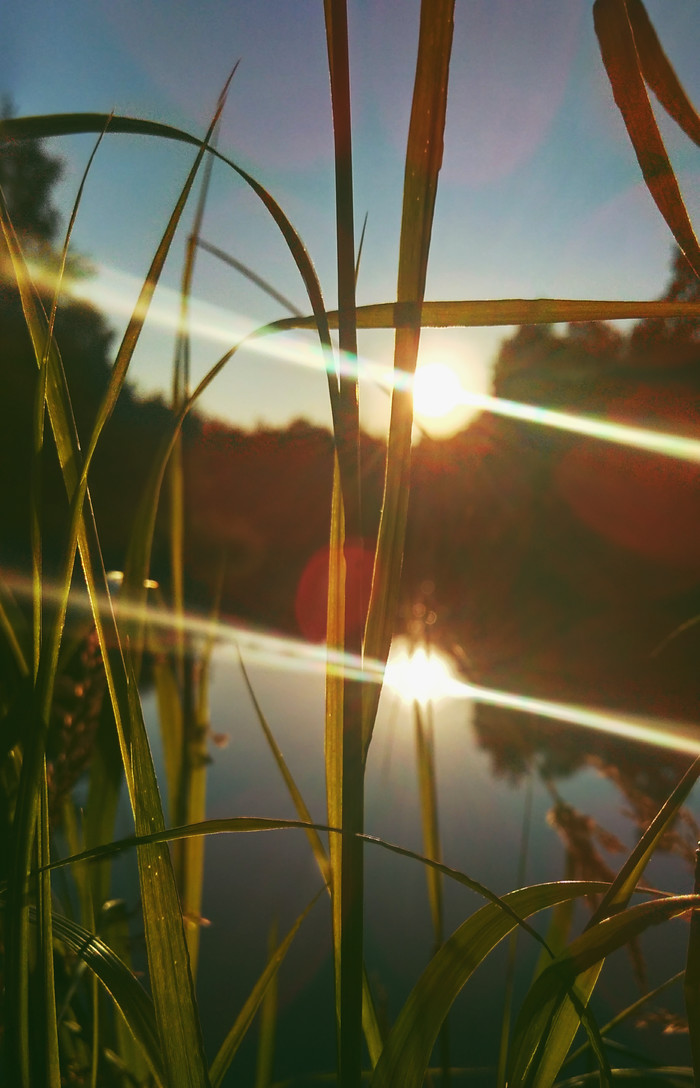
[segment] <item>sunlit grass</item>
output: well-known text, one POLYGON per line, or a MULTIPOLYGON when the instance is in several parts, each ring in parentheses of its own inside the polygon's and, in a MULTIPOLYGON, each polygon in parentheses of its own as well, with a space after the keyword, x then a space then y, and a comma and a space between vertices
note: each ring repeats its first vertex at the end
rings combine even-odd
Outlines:
MULTIPOLYGON (((118 1039, 121 1080, 145 1088, 219 1088, 257 1009, 263 1007, 267 1053, 273 1050, 276 974, 306 910, 275 948, 212 1061, 204 1052, 194 972, 197 950, 185 931, 182 908, 198 915, 203 837, 208 834, 304 830, 331 902, 339 1085, 356 1088, 368 1072, 373 1088, 420 1088, 453 1002, 474 971, 517 926, 544 949, 543 968, 526 994, 513 1032, 507 1063, 509 1085, 551 1088, 582 1024, 606 1085, 613 1079, 589 1001, 605 958, 661 921, 700 909, 700 896, 663 897, 628 906, 648 862, 680 811, 700 772, 696 759, 650 824, 612 882, 561 882, 519 889, 502 897, 441 860, 435 758, 440 725, 429 712, 443 699, 477 702, 563 721, 633 740, 698 753, 700 744, 687 726, 473 685, 425 646, 389 655, 396 626, 409 495, 414 378, 423 327, 697 315, 698 306, 559 300, 424 301, 433 216, 442 157, 453 20, 452 0, 423 0, 404 180, 396 301, 357 308, 347 17, 343 0, 328 0, 325 10, 335 149, 338 312, 329 314, 310 256, 278 202, 255 178, 210 146, 226 92, 204 141, 181 130, 139 119, 76 114, 6 122, 12 139, 105 130, 182 141, 198 150, 128 322, 92 434, 81 450, 59 353, 3 200, 2 224, 39 370, 36 437, 42 439, 46 405, 71 506, 69 539, 60 580, 49 585, 41 572, 41 526, 37 520, 33 540, 34 579, 8 578, 9 590, 34 602, 32 622, 2 602, 2 620, 24 685, 2 721, 10 864, 2 889, 6 1000, 5 1067, 8 1083, 34 1088, 33 1081, 59 1088, 64 1078, 59 1062, 75 1054, 74 1021, 83 1005, 57 1012, 55 961, 68 975, 68 1004, 81 986, 83 963, 90 977, 91 1032, 79 1040, 93 1088, 118 1039), (194 321, 190 296, 195 227, 179 307, 171 311, 183 350, 175 369, 172 430, 160 451, 135 519, 123 584, 105 575, 87 484, 90 461, 121 390, 169 248, 205 152, 217 156, 260 200, 281 232, 299 271, 314 318, 285 318, 256 332, 246 344, 327 373, 335 442, 327 647, 254 630, 216 618, 204 619, 185 612, 183 486, 180 427, 199 394, 235 354, 235 346, 220 359, 190 398, 187 349, 192 332, 231 344, 216 320, 194 321), (248 694, 300 819, 228 817, 204 820, 209 655, 214 644, 224 658, 324 677, 327 824, 314 823, 249 683, 248 694), (105 922, 106 872, 75 867, 82 924, 54 911, 51 871, 72 866, 77 857, 54 860, 49 841, 45 752, 53 690, 68 609, 91 613, 100 643, 111 712, 102 717, 89 772, 89 794, 80 841, 75 812, 69 840, 79 859, 106 863, 113 854, 136 847, 148 988, 131 971, 128 933, 105 922), (386 1032, 381 1030, 364 964, 364 847, 369 845, 419 862, 427 869, 435 952, 386 1032), (364 834, 365 768, 382 685, 414 704, 424 855, 364 834), (369 607, 364 628, 350 628, 345 542, 363 534, 358 385, 366 376, 383 384, 392 397, 385 482, 369 607), (139 668, 149 634, 155 654, 171 810, 167 827, 139 695, 139 668), (149 576, 155 515, 170 460, 172 609, 153 599, 162 590, 149 576), (582 935, 561 934, 556 953, 526 919, 532 914, 597 894, 604 896, 582 935), (452 879, 488 900, 443 941, 442 878, 452 879), (396 335, 392 379, 357 355, 357 332, 364 328, 394 328, 396 335), (114 843, 114 820, 121 781, 126 780, 136 836, 114 843), (98 1009, 96 978, 120 1013, 114 1033, 98 1009), (321 348, 307 348, 295 337, 292 349, 279 333, 314 327, 321 348), (88 594, 70 593, 77 551, 88 594), (188 879, 180 863, 193 839, 196 870, 188 879), (35 1024, 42 1054, 30 1053, 29 1038, 35 1024), (45 607, 53 619, 46 632, 41 625, 45 607)), ((685 132, 697 139, 700 120, 681 90, 638 0, 595 0, 596 23, 603 59, 648 186, 688 260, 700 270, 700 254, 648 103, 646 82, 685 132)), ((442 400, 694 463, 700 462, 700 440, 476 394, 451 381, 442 400)), ((697 977, 698 935, 692 927, 690 984, 697 977)), ((443 1049, 443 1073, 449 1075, 448 1048, 443 1049)))

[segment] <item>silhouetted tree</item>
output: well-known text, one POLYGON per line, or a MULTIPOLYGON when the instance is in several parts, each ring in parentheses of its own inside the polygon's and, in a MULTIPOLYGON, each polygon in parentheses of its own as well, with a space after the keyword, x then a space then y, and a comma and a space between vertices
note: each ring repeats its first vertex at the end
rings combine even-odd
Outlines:
POLYGON ((42 142, 27 140, 16 141, 2 137, 2 121, 14 115, 15 111, 12 101, 6 97, 0 105, 0 182, 14 228, 20 237, 24 245, 42 251, 56 243, 59 225, 59 213, 53 202, 53 189, 63 173, 64 167, 61 160, 47 152, 42 142))

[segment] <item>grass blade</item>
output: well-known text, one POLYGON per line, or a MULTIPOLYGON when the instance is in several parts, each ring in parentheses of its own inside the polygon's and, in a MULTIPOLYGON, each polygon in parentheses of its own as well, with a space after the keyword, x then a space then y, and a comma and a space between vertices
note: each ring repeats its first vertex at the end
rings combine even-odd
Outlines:
POLYGON ((385 1046, 371 1082, 372 1088, 421 1088, 430 1057, 441 1027, 456 997, 475 969, 517 924, 515 917, 525 918, 541 910, 591 893, 589 889, 602 887, 598 882, 557 882, 514 891, 503 897, 503 902, 511 909, 511 915, 494 903, 487 904, 459 926, 433 957, 410 994, 389 1034, 385 1046))
MULTIPOLYGON (((552 1030, 568 992, 576 985, 578 977, 596 967, 607 955, 628 943, 648 928, 700 906, 700 897, 692 895, 665 898, 640 904, 605 919, 586 931, 569 945, 568 949, 543 971, 528 993, 515 1026, 508 1084, 514 1086, 552 1084, 568 1052, 570 1039, 563 1052, 565 1038, 554 1034, 552 1030)), ((588 999, 585 989, 577 994, 584 1006, 588 999)))
MULTIPOLYGON (((689 931, 687 960, 684 984, 684 991, 695 1083, 696 1087, 700 1084, 700 913, 696 909, 691 915, 689 931)), ((696 861, 694 885, 695 895, 700 894, 700 846, 696 852, 696 861)))
POLYGON ((315 904, 324 889, 320 889, 305 909, 298 917, 291 928, 270 957, 266 966, 246 1001, 211 1066, 210 1077, 212 1088, 220 1088, 224 1076, 270 987, 276 979, 279 969, 300 926, 315 904))
MULTIPOLYGON (((667 319, 677 317, 700 318, 700 303, 659 300, 635 301, 556 299, 498 299, 494 300, 423 301, 418 311, 421 328, 480 327, 635 319, 650 318, 667 319)), ((396 302, 387 302, 357 306, 356 313, 358 329, 391 329, 410 328, 415 319, 416 309, 414 305, 396 302)), ((302 318, 282 318, 269 327, 270 332, 314 328, 315 318, 309 316, 302 318)), ((338 311, 328 311, 327 318, 330 329, 337 329, 339 318, 338 311)))
MULTIPOLYGON (((700 774, 700 759, 696 759, 660 810, 620 870, 616 878, 606 892, 587 927, 593 927, 610 915, 626 906, 662 836, 672 823, 700 774)), ((540 1075, 533 1081, 538 1087, 552 1085, 560 1066, 569 1051, 581 1020, 580 1011, 567 996, 563 996, 559 1008, 552 1015, 552 1022, 540 1075)), ((602 962, 590 965, 586 974, 577 980, 576 991, 583 1007, 587 1005, 603 966, 602 962)))
MULTIPOLYGON (((434 731, 430 705, 425 720, 420 704, 416 701, 414 705, 414 716, 419 792, 423 841, 423 851, 425 856, 437 862, 441 862, 441 852, 438 817, 437 786, 435 770, 434 731)), ((439 871, 431 867, 426 869, 429 902, 434 936, 434 952, 440 947, 443 937, 442 877, 439 871)))
MULTIPOLYGON (((142 119, 94 113, 70 113, 23 118, 9 118, 0 123, 0 137, 12 140, 32 139, 91 132, 101 132, 109 115, 110 133, 121 133, 173 140, 201 148, 205 145, 198 137, 175 127, 142 119)), ((327 360, 332 414, 335 422, 339 409, 339 394, 337 384, 331 376, 335 374, 332 346, 320 284, 311 260, 300 238, 288 218, 269 192, 246 171, 230 159, 209 146, 209 153, 228 166, 250 187, 269 212, 282 234, 303 280, 308 295, 320 341, 327 360)))
MULTIPOLYGON (((245 684, 259 723, 295 807, 300 821, 312 825, 312 818, 266 719, 256 695, 239 649, 238 651, 239 663, 245 684)), ((315 859, 324 882, 329 886, 331 878, 328 857, 318 832, 310 827, 307 836, 315 859)))
POLYGON ((303 316, 302 312, 288 299, 278 291, 263 277, 254 272, 250 267, 219 248, 199 237, 197 245, 202 249, 234 269, 280 304, 286 310, 299 317, 303 316))
MULTIPOLYGON (((672 985, 684 977, 685 972, 681 971, 647 993, 643 995, 600 1028, 600 1036, 605 1037, 621 1023, 633 1016, 639 1009, 659 995, 672 985)), ((568 1055, 564 1064, 568 1064, 582 1055, 588 1047, 588 1042, 568 1055)))
POLYGON ((627 0, 627 11, 644 78, 665 110, 694 142, 700 146, 700 117, 690 101, 663 49, 647 13, 642 0, 627 0))
MULTIPOLYGON (((317 865, 330 894, 331 891, 331 878, 330 861, 317 830, 312 827, 312 818, 260 706, 239 652, 239 658, 244 679, 259 722, 271 751, 284 780, 300 820, 310 825, 307 834, 317 865)), ((372 1067, 376 1066, 383 1043, 366 972, 363 967, 363 1029, 372 1067)), ((336 837, 331 835, 331 850, 336 837)), ((329 823, 333 822, 329 812, 329 823)))
MULTIPOLYGON (((423 0, 421 7, 418 52, 406 156, 397 289, 397 302, 405 306, 409 320, 396 334, 394 368, 412 376, 416 367, 429 250, 438 179, 442 158, 449 66, 452 45, 454 0, 423 0)), ((413 413, 411 392, 405 388, 392 390, 391 411, 383 505, 379 529, 364 647, 367 656, 386 662, 393 631, 402 564, 410 478, 411 434, 413 413)), ((380 690, 378 686, 366 689, 363 726, 363 742, 365 754, 369 746, 380 690)))
MULTIPOLYGON (((278 992, 277 975, 274 976, 267 989, 261 1004, 255 1084, 254 1088, 270 1088, 273 1070, 276 1027, 277 1019, 277 998, 278 992)), ((268 959, 272 959, 277 941, 277 924, 275 919, 271 927, 268 939, 268 959)))
MULTIPOLYGON (((43 1060, 46 1088, 61 1088, 61 1077, 59 1056, 54 975, 51 873, 45 869, 38 878, 37 911, 41 961, 40 968, 43 985, 43 1006, 40 1011, 39 1021, 43 1026, 44 1055, 43 1060)), ((50 862, 48 790, 46 772, 46 763, 44 759, 40 791, 39 818, 37 828, 37 852, 42 868, 50 862)))
POLYGON ((621 113, 648 189, 678 244, 696 274, 700 277, 700 248, 685 207, 681 193, 653 113, 645 85, 632 27, 625 0, 596 0, 594 7, 594 22, 601 53, 616 103, 621 113))
POLYGON ((55 935, 91 969, 120 1011, 159 1085, 165 1088, 166 1078, 159 1044, 153 1005, 150 997, 134 975, 124 963, 102 939, 66 917, 54 913, 53 926, 55 935))
MULTIPOLYGON (((168 845, 160 843, 148 843, 138 847, 139 874, 150 981, 161 1048, 169 1088, 210 1088, 180 906, 168 845)), ((164 823, 157 784, 133 672, 130 680, 131 736, 134 784, 138 802, 134 813, 137 836, 164 831, 164 823)))

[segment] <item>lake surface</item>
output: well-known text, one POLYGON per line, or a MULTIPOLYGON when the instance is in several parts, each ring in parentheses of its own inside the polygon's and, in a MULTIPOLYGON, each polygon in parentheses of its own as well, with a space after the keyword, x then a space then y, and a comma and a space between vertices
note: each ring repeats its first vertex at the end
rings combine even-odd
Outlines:
MULTIPOLYGON (((282 935, 320 887, 320 877, 303 831, 216 836, 207 841, 203 914, 210 924, 202 930, 198 986, 207 1047, 214 1054, 265 964, 269 928, 276 921, 282 935)), ((449 698, 434 705, 436 763, 443 860, 499 893, 518 887, 524 825, 529 810, 525 884, 561 878, 565 871, 565 848, 547 816, 554 804, 551 790, 537 770, 513 780, 492 774, 492 753, 479 746, 474 729, 474 706, 467 700, 449 698)), ((366 849, 366 963, 381 1013, 392 1021, 431 956, 433 941, 424 870, 420 864, 369 844, 366 849)), ((296 813, 258 723, 234 650, 221 646, 214 655, 211 694, 212 730, 228 736, 226 747, 213 747, 208 779, 208 817, 252 815, 295 819, 296 813)), ((303 925, 281 970, 275 1076, 303 1086, 311 1074, 334 1071, 335 1053, 329 902, 323 895, 303 925)), ((326 823, 323 749, 324 695, 322 674, 251 662, 248 670, 256 695, 314 819, 326 823)), ((369 755, 366 784, 366 833, 422 852, 413 712, 393 691, 385 690, 369 755)), ((469 1084, 492 1084, 502 1012, 507 950, 504 945, 474 974, 453 1008, 451 1031, 452 1063, 484 1069, 469 1076, 469 1084)), ((629 849, 636 838, 632 822, 621 812, 626 801, 609 774, 588 766, 553 784, 563 801, 618 836, 629 849)), ((688 926, 677 920, 641 942, 651 987, 682 968, 688 926)), ((606 968, 596 996, 596 1014, 601 1024, 637 995, 629 955, 620 952, 606 968)), ((669 1035, 654 1027, 626 1033, 636 1047, 670 1064, 687 1063, 687 1036, 669 1035)), ((662 854, 647 871, 650 884, 676 891, 692 891, 690 868, 678 859, 662 854)), ((446 935, 484 902, 449 880, 443 889, 446 935)), ((254 1084, 256 1029, 254 1025, 225 1084, 254 1084)), ((534 943, 524 935, 520 941, 515 1009, 538 959, 534 943)), ((154 696, 148 694, 144 706, 152 733, 156 763, 160 764, 154 696)), ((592 754, 601 738, 588 731, 573 731, 574 742, 592 754)), ((661 1002, 681 1012, 678 987, 661 1002)), ((614 871, 624 858, 601 851, 614 871)), ((691 798, 690 812, 700 816, 697 794, 691 798)), ((650 748, 651 766, 663 755, 650 748)))

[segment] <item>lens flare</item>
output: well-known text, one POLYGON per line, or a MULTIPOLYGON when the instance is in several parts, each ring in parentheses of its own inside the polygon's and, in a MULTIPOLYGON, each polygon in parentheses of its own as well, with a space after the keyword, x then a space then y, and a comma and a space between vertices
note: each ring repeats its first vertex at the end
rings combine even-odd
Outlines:
MULTIPOLYGON (((700 439, 543 408, 465 389, 456 376, 449 378, 450 408, 469 408, 566 431, 692 463, 700 463, 700 439)), ((73 294, 116 315, 130 316, 142 281, 101 265, 96 279, 73 285, 73 294)), ((230 347, 254 330, 250 320, 192 298, 190 309, 191 333, 230 347)), ((314 338, 278 335, 249 341, 247 348, 297 366, 325 371, 330 364, 314 338)), ((364 357, 341 357, 338 363, 340 371, 350 377, 366 379, 385 390, 414 391, 417 384, 419 395, 426 379, 391 368, 364 357)), ((160 286, 148 315, 149 324, 172 330, 178 327, 180 294, 160 286)), ((32 267, 33 278, 46 280, 46 274, 32 267)), ((424 370, 430 370, 442 364, 433 364, 424 370)))
MULTIPOLYGON (((435 664, 442 655, 424 654, 428 667, 412 670, 398 658, 397 672, 392 661, 387 667, 378 661, 327 650, 325 646, 221 621, 215 622, 191 615, 178 616, 163 607, 136 608, 123 601, 114 601, 120 619, 142 619, 165 631, 184 631, 203 644, 213 639, 222 653, 229 653, 236 663, 241 652, 247 662, 284 671, 323 674, 330 670, 367 683, 386 683, 412 700, 416 698, 451 699, 502 707, 548 718, 666 749, 700 755, 700 725, 610 711, 603 708, 566 703, 484 687, 458 678, 447 663, 435 664), (408 676, 409 671, 422 679, 412 689, 413 677, 408 676)), ((3 584, 20 596, 31 597, 32 587, 30 578, 4 571, 3 584)), ((87 594, 77 594, 72 599, 74 607, 91 612, 87 594)))

